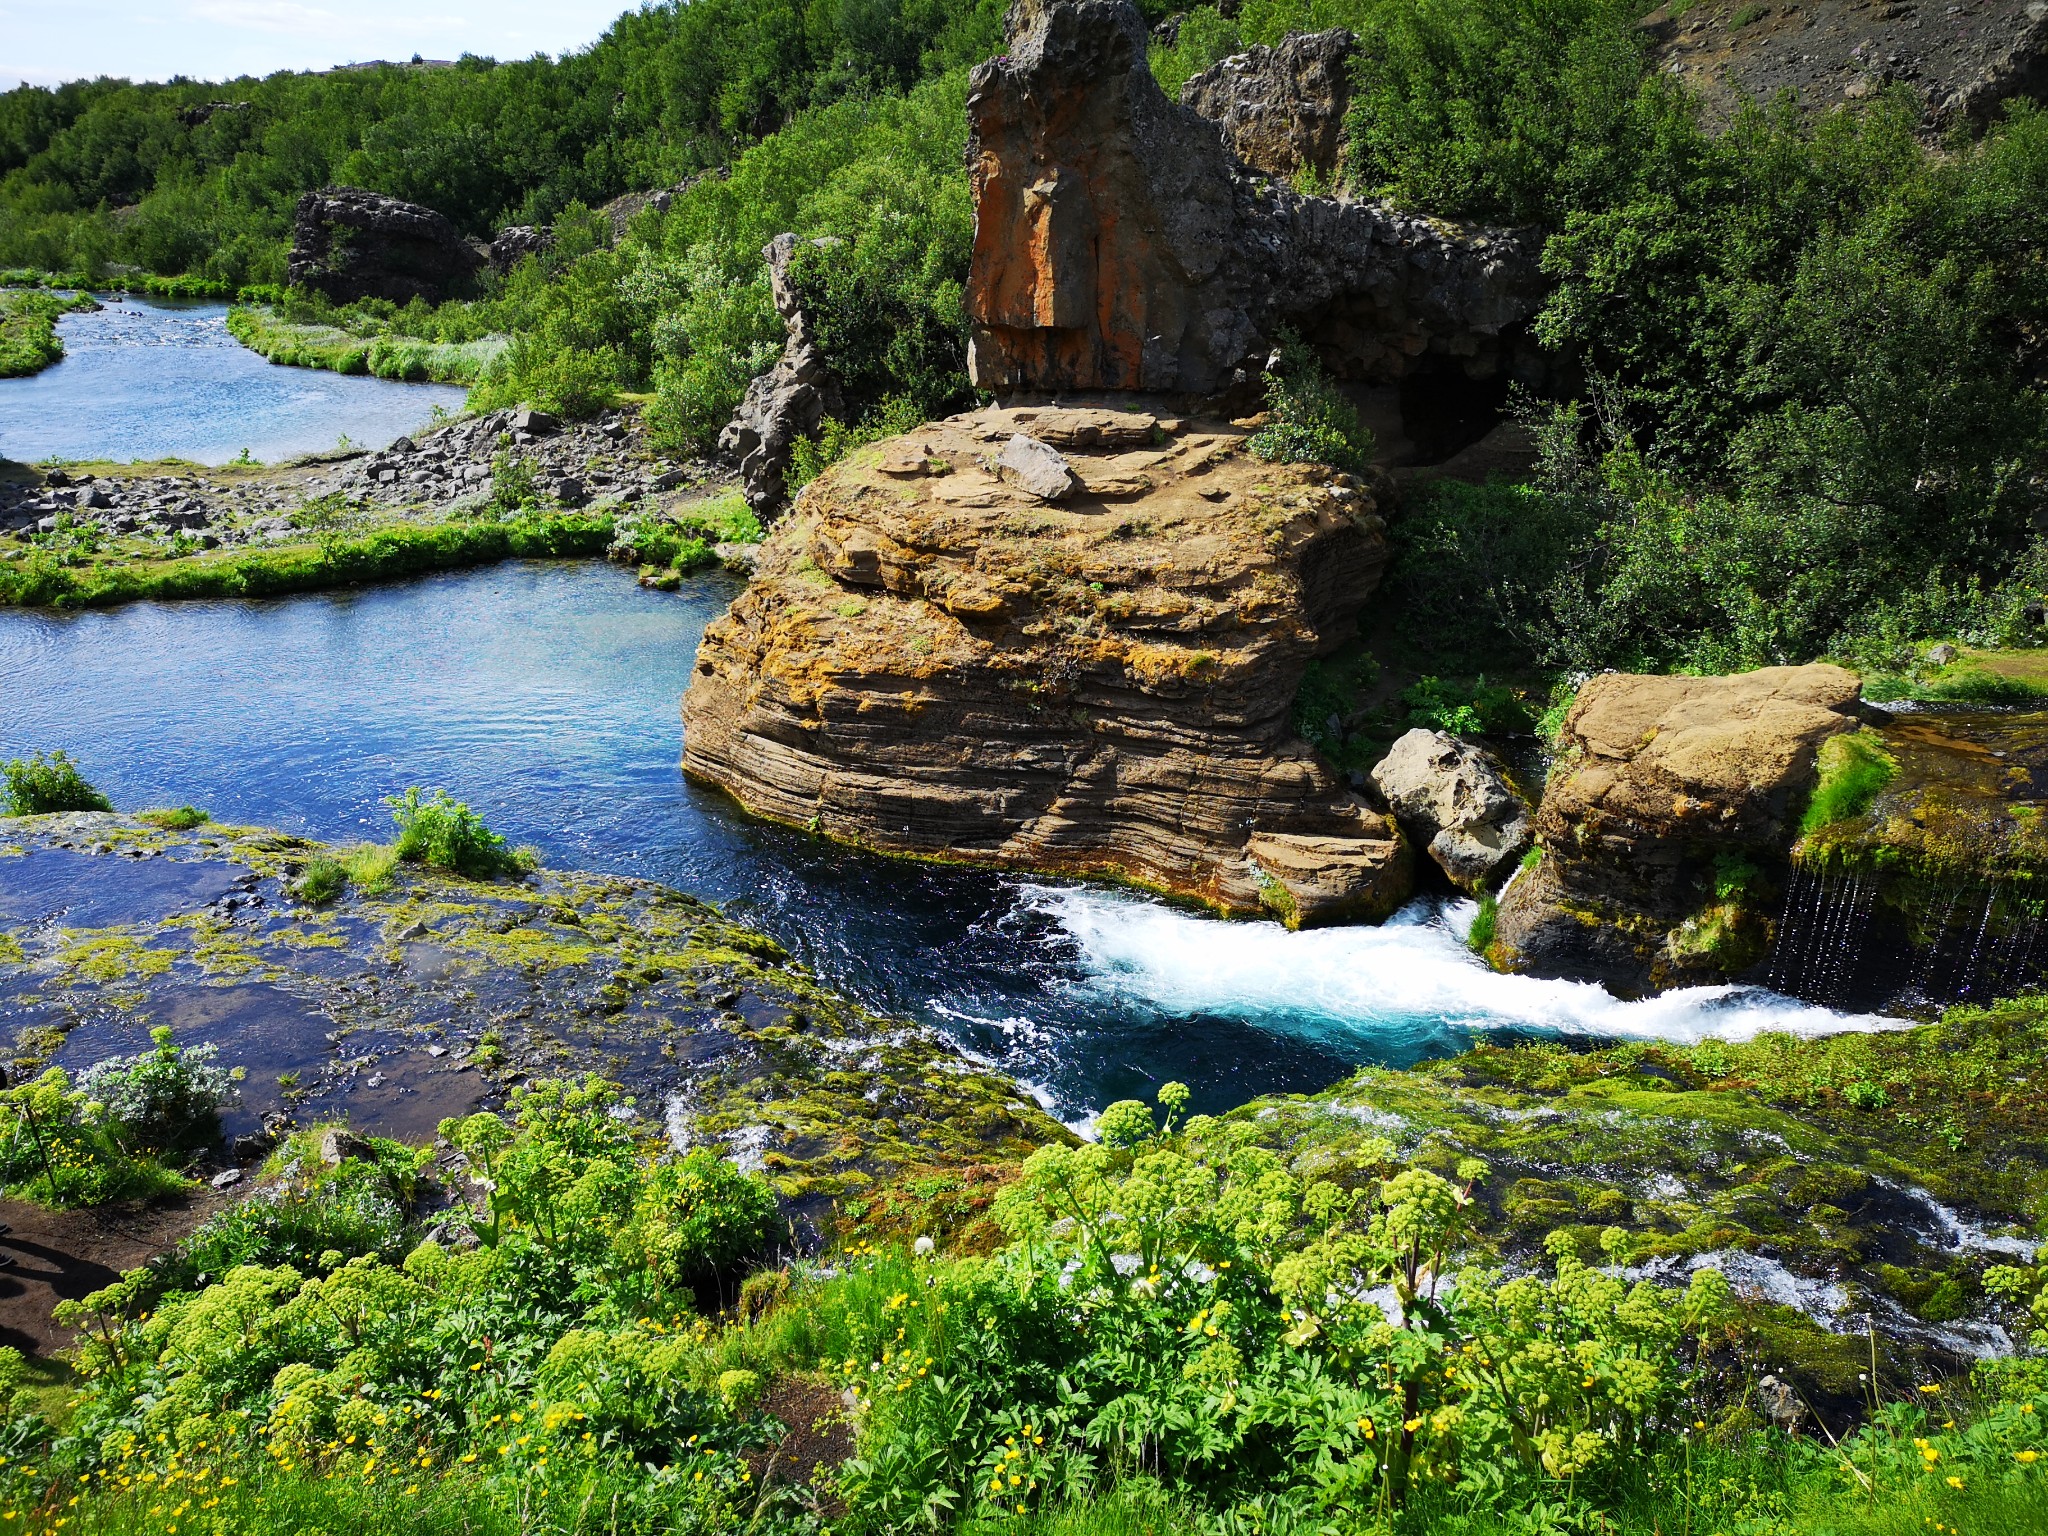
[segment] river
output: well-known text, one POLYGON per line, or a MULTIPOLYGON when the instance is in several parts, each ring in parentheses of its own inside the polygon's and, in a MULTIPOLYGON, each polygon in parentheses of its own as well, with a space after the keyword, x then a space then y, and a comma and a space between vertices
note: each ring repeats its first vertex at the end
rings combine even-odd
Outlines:
POLYGON ((863 1002, 941 1026, 972 1053, 1029 1083, 1066 1120, 1177 1077, 1212 1111, 1261 1093, 1318 1090, 1360 1063, 1402 1064, 1452 1052, 1487 1032, 1674 1038, 1867 1027, 1876 1021, 1808 1007, 1753 988, 1700 988, 1627 1004, 1590 985, 1493 975, 1459 941, 1471 904, 1412 906, 1389 925, 1291 934, 1271 923, 1219 921, 1119 891, 881 859, 752 821, 681 778, 679 705, 702 630, 737 590, 727 576, 701 576, 673 595, 646 591, 617 566, 538 561, 451 574, 365 591, 261 601, 145 604, 75 615, 0 610, 0 758, 64 746, 121 807, 197 803, 223 819, 276 825, 334 841, 389 835, 382 799, 412 784, 450 789, 515 842, 536 845, 551 864, 655 877, 728 905, 863 1002))
POLYGON ((0 380, 0 456, 29 464, 49 459, 130 461, 175 458, 218 466, 246 452, 265 463, 332 448, 345 436, 357 446, 378 449, 427 423, 436 407, 458 412, 465 390, 273 365, 235 341, 226 328, 227 305, 107 297, 98 312, 65 315, 57 324, 67 354, 62 361, 29 378, 0 380))

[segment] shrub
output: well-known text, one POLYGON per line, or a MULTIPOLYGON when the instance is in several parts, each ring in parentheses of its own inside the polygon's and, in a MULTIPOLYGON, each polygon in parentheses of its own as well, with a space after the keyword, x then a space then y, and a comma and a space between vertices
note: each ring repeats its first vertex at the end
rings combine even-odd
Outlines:
POLYGON ((1483 675, 1466 684, 1425 675, 1401 693, 1401 702, 1407 709, 1408 724, 1458 735, 1502 735, 1530 731, 1536 723, 1517 693, 1506 685, 1489 683, 1483 675))
POLYGON ((349 872, 341 861, 321 855, 309 861, 293 885, 293 891, 302 900, 312 905, 324 905, 336 899, 348 885, 349 872))
POLYGON ((12 759, 0 768, 6 784, 9 815, 17 816, 76 811, 112 811, 112 802, 84 779, 75 762, 60 748, 46 757, 39 752, 30 760, 12 759))
POLYGON ((183 1050, 173 1042, 172 1029, 160 1025, 151 1031, 153 1050, 132 1056, 111 1058, 91 1066, 79 1079, 78 1091, 95 1104, 119 1141, 129 1150, 159 1153, 212 1141, 218 1134, 218 1115, 235 1094, 231 1073, 212 1064, 218 1049, 209 1043, 183 1050))
POLYGON ((206 811, 188 805, 180 807, 150 810, 139 813, 138 820, 168 830, 187 831, 206 824, 212 819, 206 811))
POLYGON ((424 864, 475 879, 493 879, 521 875, 531 867, 530 861, 509 848, 504 838, 489 829, 472 809, 440 790, 424 800, 420 788, 409 787, 403 796, 386 798, 385 804, 391 807, 400 832, 393 848, 397 860, 424 864))
POLYGON ((500 516, 513 516, 537 507, 539 503, 538 473, 533 461, 502 452, 493 456, 489 504, 500 516))
POLYGON ((87 1094, 74 1090, 66 1072, 53 1067, 34 1080, 0 1092, 0 1116, 4 1116, 7 1134, 0 1146, 0 1180, 16 1195, 60 1207, 98 1205, 121 1200, 149 1200, 185 1192, 192 1184, 152 1156, 132 1153, 123 1146, 112 1121, 87 1094))
POLYGON ((763 1254, 778 1223, 779 1210, 772 1192, 760 1179, 748 1177, 707 1149, 698 1148, 680 1158, 657 1163, 644 1177, 636 1225, 622 1243, 645 1258, 668 1286, 686 1287, 711 1279, 763 1254))
POLYGON ((1265 375, 1271 423, 1255 432, 1246 445, 1254 456, 1273 462, 1316 462, 1352 472, 1369 467, 1375 450, 1373 435, 1360 424, 1356 409, 1330 379, 1313 352, 1297 335, 1283 332, 1274 367, 1265 375))

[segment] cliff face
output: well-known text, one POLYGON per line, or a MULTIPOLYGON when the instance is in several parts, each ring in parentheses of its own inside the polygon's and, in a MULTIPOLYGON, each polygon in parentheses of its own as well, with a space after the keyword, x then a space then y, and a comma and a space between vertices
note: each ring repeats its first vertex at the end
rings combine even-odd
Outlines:
POLYGON ((330 187, 302 195, 296 210, 293 246, 287 262, 287 283, 316 290, 337 304, 373 297, 404 305, 417 297, 433 302, 466 295, 487 257, 463 237, 452 222, 432 209, 357 188, 330 187))
MULTIPOLYGON (((1304 196, 1233 161, 1218 124, 1166 98, 1149 72, 1144 21, 1127 0, 1061 0, 1013 8, 1006 52, 972 75, 968 164, 977 217, 966 303, 973 329, 968 365, 976 385, 995 391, 1141 390, 1207 397, 1256 379, 1278 328, 1297 327, 1342 376, 1390 383, 1428 365, 1480 378, 1541 367, 1521 328, 1543 294, 1533 243, 1519 235, 1397 213, 1378 205, 1304 196)), ((1205 95, 1207 110, 1229 116, 1220 88, 1205 95)))
POLYGON ((1351 636, 1388 553, 1373 493, 1354 479, 1317 466, 1268 464, 1246 456, 1242 429, 1119 409, 982 410, 858 452, 812 485, 763 549, 756 580, 704 637, 684 708, 686 772, 723 788, 752 812, 878 849, 1022 868, 1119 876, 1235 911, 1269 910, 1296 924, 1384 915, 1407 893, 1410 856, 1392 822, 1356 799, 1291 731, 1290 708, 1308 661, 1351 636), (1047 448, 1066 461, 1069 478, 1047 473, 1047 448))

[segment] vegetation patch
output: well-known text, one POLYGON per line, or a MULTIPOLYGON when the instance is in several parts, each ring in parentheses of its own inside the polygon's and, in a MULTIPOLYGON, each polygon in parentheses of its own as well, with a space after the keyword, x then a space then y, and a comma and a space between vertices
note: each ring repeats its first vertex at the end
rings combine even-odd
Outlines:
POLYGON ((1875 731, 1865 730, 1833 736, 1822 745, 1818 754, 1818 777, 1799 826, 1802 837, 1841 821, 1861 815, 1898 772, 1898 763, 1875 731))

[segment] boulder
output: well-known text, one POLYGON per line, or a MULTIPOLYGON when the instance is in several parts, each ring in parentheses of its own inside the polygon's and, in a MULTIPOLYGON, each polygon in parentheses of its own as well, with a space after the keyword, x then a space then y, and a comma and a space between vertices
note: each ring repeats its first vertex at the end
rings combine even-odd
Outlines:
POLYGON ((1050 502, 1067 500, 1080 485, 1066 458, 1044 441, 1028 433, 1012 434, 996 461, 1000 478, 1038 500, 1050 502))
POLYGON ((508 272, 528 255, 539 256, 553 246, 554 238, 550 227, 530 226, 509 226, 499 230, 488 246, 488 258, 493 268, 501 273, 508 272))
POLYGON ((1219 125, 1165 98, 1147 66, 1147 29, 1129 0, 1023 0, 1010 11, 1007 50, 970 77, 968 174, 975 203, 975 233, 965 302, 970 322, 969 374, 980 388, 1004 394, 1136 389, 1207 398, 1256 383, 1280 328, 1298 328, 1341 376, 1384 383, 1432 369, 1471 379, 1538 376, 1543 364, 1525 329, 1544 291, 1533 237, 1401 213, 1378 204, 1304 196, 1235 162, 1219 125))
POLYGON ((1400 737, 1372 773, 1372 781, 1409 837, 1425 848, 1454 884, 1471 894, 1491 888, 1512 871, 1531 845, 1532 828, 1527 808, 1491 754, 1444 732, 1417 728, 1400 737))
POLYGON ((1584 685, 1563 724, 1564 751, 1536 819, 1542 862, 1503 893, 1496 930, 1496 963, 1537 974, 1591 977, 1629 995, 1748 971, 1768 949, 1768 917, 1728 907, 1717 898, 1717 879, 1738 862, 1782 870, 1816 773, 1816 754, 1828 737, 1860 728, 1859 681, 1843 668, 1818 664, 1717 677, 1598 675, 1584 685), (1711 947, 1695 942, 1705 932, 1727 940, 1711 947))
POLYGON ((1275 46, 1257 46, 1222 60, 1183 84, 1179 103, 1219 126, 1226 149, 1247 167, 1277 176, 1295 176, 1307 171, 1327 183, 1335 180, 1341 161, 1343 123, 1350 101, 1350 66, 1359 46, 1354 33, 1338 29, 1310 34, 1292 33, 1275 46))
POLYGON ((798 295, 789 278, 789 266, 797 250, 797 236, 784 233, 764 247, 773 302, 785 322, 786 338, 784 353, 773 368, 750 383, 740 406, 717 440, 720 453, 739 470, 744 496, 756 514, 768 519, 780 511, 787 498, 786 475, 796 441, 817 436, 827 415, 838 416, 843 410, 838 385, 811 334, 798 295))
POLYGON ((1397 826, 1354 793, 1291 728, 1292 705, 1310 661, 1352 638, 1388 555, 1375 489, 1320 465, 1263 463, 1244 452, 1249 430, 1223 421, 1078 404, 1056 409, 990 407, 851 454, 812 483, 760 548, 750 586, 704 634, 683 708, 686 774, 725 790, 749 812, 863 847, 1008 868, 1120 877, 1238 913, 1274 913, 1295 926, 1384 914, 1406 896, 1412 864, 1397 826), (1057 449, 1080 485, 1048 503, 993 471, 998 451, 1021 434, 1057 449), (1143 490, 1110 498, 1091 487, 1143 481, 1143 490))
POLYGON ((419 297, 431 302, 467 295, 487 257, 444 216, 425 207, 365 190, 332 186, 302 195, 296 213, 293 247, 287 259, 286 282, 314 290, 339 304, 372 297, 402 304, 419 297))

